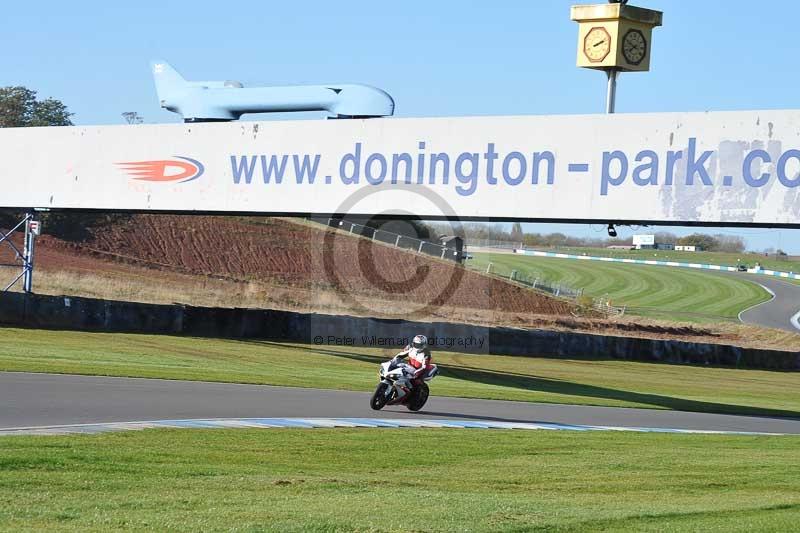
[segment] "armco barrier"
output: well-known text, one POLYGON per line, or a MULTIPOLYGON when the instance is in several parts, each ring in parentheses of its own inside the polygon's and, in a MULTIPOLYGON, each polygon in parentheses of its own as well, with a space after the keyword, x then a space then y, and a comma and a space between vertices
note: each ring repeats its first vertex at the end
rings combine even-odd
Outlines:
POLYGON ((201 337, 254 338, 313 344, 321 347, 334 345, 371 346, 377 350, 398 348, 401 340, 422 332, 437 343, 436 350, 518 356, 534 356, 558 358, 615 359, 720 365, 779 370, 800 370, 800 352, 744 348, 726 345, 530 329, 521 329, 438 322, 430 323, 317 314, 305 314, 286 311, 228 308, 206 308, 177 305, 162 305, 68 297, 0 293, 0 325, 71 330, 185 335, 201 337))
MULTIPOLYGON (((633 264, 637 264, 663 266, 699 269, 732 272, 737 272, 737 267, 694 263, 635 259, 591 256, 583 256, 534 250, 518 249, 514 249, 514 253, 518 254, 542 257, 548 257, 583 260, 633 264)), ((771 276, 775 277, 800 280, 800 274, 763 269, 747 269, 748 273, 771 276)))

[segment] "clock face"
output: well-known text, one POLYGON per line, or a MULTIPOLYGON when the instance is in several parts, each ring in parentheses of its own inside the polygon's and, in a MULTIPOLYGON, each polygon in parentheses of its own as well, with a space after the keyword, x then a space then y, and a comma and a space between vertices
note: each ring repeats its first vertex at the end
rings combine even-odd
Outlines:
POLYGON ((605 28, 601 27, 594 27, 585 35, 584 42, 583 53, 592 63, 602 62, 608 55, 611 49, 611 36, 605 28))
POLYGON ((642 32, 637 29, 629 29, 623 37, 622 45, 624 58, 629 64, 638 65, 643 61, 647 53, 647 42, 642 32))

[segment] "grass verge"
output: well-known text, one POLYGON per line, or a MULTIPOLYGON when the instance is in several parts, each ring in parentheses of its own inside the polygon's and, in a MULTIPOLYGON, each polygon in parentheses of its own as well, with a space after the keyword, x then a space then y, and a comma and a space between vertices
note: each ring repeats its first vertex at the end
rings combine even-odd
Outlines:
POLYGON ((607 296, 615 306, 626 306, 629 312, 642 316, 693 321, 736 320, 739 312, 756 304, 769 300, 769 294, 757 284, 734 277, 694 270, 656 266, 647 266, 504 254, 477 253, 468 265, 483 272, 491 262, 493 272, 500 274, 516 271, 521 275, 584 289, 586 295, 596 297, 607 296))
POLYGON ((157 430, 88 436, 40 437, 5 437, 0 440, 0 529, 11 531, 34 530, 85 531, 108 530, 205 531, 597 531, 622 530, 655 531, 791 531, 800 520, 800 471, 796 459, 800 439, 793 437, 754 437, 646 434, 608 432, 586 433, 535 431, 458 430, 236 430, 157 430))
MULTIPOLYGON (((615 360, 573 360, 464 354, 436 352, 434 358, 444 371, 431 385, 433 395, 540 402, 682 410, 706 412, 785 416, 800 416, 800 373, 746 370, 632 362, 615 360)), ((53 331, 0 328, 0 370, 217 381, 367 391, 375 388, 377 364, 388 358, 389 353, 363 348, 300 345, 250 340, 229 340, 166 336, 53 331)))

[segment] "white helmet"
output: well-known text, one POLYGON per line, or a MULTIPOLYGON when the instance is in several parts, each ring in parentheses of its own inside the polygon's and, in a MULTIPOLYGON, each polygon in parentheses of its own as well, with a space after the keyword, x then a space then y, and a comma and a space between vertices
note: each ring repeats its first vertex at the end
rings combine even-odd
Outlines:
POLYGON ((418 350, 422 350, 426 349, 428 345, 428 341, 426 336, 422 335, 417 335, 412 339, 411 345, 414 349, 418 350))

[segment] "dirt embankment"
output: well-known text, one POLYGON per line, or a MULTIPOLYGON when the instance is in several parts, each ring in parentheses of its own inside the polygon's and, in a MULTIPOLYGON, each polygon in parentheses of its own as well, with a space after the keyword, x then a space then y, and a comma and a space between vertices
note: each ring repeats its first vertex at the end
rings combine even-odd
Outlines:
POLYGON ((137 215, 127 221, 93 229, 89 238, 82 242, 68 242, 45 236, 39 242, 43 267, 67 269, 85 265, 87 260, 115 263, 118 270, 124 264, 158 270, 242 282, 255 281, 300 289, 332 291, 362 302, 370 299, 396 301, 399 306, 413 301, 415 307, 439 308, 444 306, 543 315, 569 315, 573 306, 569 303, 469 271, 450 262, 438 260, 318 227, 276 219, 249 221, 217 217, 185 217, 166 215, 137 215))

